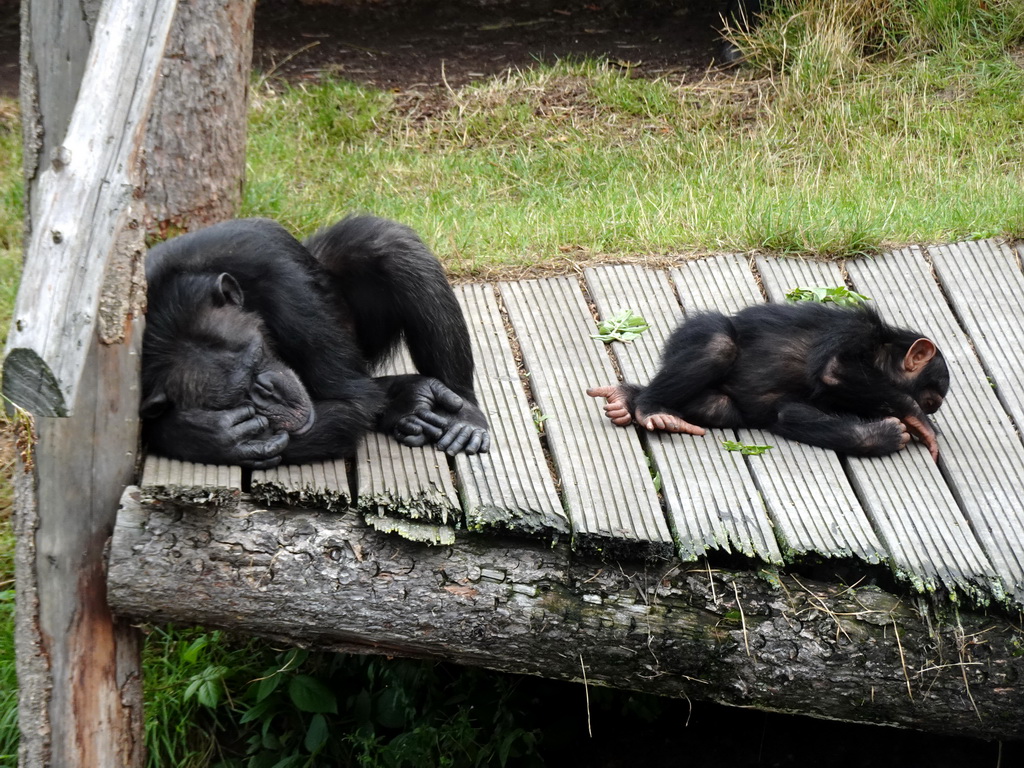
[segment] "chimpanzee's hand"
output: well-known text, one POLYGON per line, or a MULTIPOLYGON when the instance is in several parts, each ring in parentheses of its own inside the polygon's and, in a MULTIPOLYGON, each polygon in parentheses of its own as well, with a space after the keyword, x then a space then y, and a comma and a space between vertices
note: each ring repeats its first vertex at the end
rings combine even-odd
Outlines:
POLYGON ((486 418, 480 408, 474 404, 466 401, 454 420, 449 423, 443 434, 436 442, 437 448, 453 456, 460 452, 469 455, 489 452, 490 440, 486 418))
POLYGON ((486 452, 489 448, 490 440, 485 416, 477 406, 467 401, 438 380, 431 377, 406 378, 390 388, 388 409, 382 424, 401 444, 416 447, 434 442, 439 449, 451 455, 461 452, 471 454, 486 452))
POLYGON ((206 463, 238 465, 253 469, 269 469, 281 463, 281 455, 290 440, 287 432, 272 433, 267 418, 258 414, 252 404, 237 408, 226 410, 211 410, 195 409, 167 411, 151 428, 151 439, 157 452, 162 453, 160 445, 173 445, 175 450, 166 452, 188 461, 206 463))
POLYGON ((937 462, 939 453, 937 438, 935 432, 927 418, 920 418, 913 416, 904 416, 901 420, 908 430, 912 434, 924 443, 933 459, 937 462))

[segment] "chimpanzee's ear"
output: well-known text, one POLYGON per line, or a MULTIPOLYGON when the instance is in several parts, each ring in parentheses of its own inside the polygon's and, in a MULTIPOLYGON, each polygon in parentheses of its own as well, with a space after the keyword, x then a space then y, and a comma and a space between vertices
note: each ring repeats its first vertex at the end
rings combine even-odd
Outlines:
POLYGON ((908 373, 915 373, 922 369, 925 365, 933 359, 938 352, 936 345, 930 340, 926 338, 918 338, 911 346, 905 356, 903 364, 904 370, 908 373))
POLYGON ((243 293, 237 281, 229 273, 222 273, 217 279, 216 289, 214 293, 214 301, 217 306, 224 306, 229 304, 241 307, 243 304, 243 293))
POLYGON ((140 416, 144 419, 152 419, 158 417, 172 406, 165 392, 160 389, 146 398, 140 405, 140 416))

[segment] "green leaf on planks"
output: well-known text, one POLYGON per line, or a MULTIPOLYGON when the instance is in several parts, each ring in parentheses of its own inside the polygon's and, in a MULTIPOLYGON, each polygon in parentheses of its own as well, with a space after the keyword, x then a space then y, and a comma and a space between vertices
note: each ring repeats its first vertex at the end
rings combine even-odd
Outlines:
POLYGON ((737 441, 727 440, 723 440, 722 444, 725 449, 729 451, 737 451, 744 455, 761 455, 774 447, 770 445, 745 444, 737 441))
POLYGON ((614 316, 598 323, 598 333, 590 336, 607 344, 615 341, 624 342, 629 342, 639 337, 641 333, 649 330, 650 326, 643 317, 631 310, 627 309, 620 312, 614 316))
POLYGON ((854 292, 844 286, 818 286, 807 288, 797 287, 786 293, 785 297, 789 302, 811 301, 821 303, 834 303, 840 306, 849 307, 858 306, 870 300, 870 297, 854 292))

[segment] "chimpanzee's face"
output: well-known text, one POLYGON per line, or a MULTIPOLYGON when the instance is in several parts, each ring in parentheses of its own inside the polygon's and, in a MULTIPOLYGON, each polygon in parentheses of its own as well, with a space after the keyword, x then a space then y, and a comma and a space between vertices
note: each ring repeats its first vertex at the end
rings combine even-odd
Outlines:
MULTIPOLYGON (((314 419, 314 409, 306 389, 295 372, 281 361, 268 341, 265 329, 257 315, 244 309, 240 290, 230 276, 222 275, 212 304, 203 305, 177 338, 166 362, 166 371, 161 380, 162 391, 147 396, 147 404, 156 403, 163 409, 220 411, 251 405, 268 420, 271 432, 303 433, 311 429, 314 419)), ((142 414, 147 415, 145 402, 142 414)))
POLYGON ((935 357, 923 368, 915 379, 913 396, 925 412, 930 414, 936 412, 942 404, 949 389, 950 379, 949 370, 941 353, 937 353, 935 357))
POLYGON ((949 388, 950 380, 949 370, 943 356, 933 342, 928 339, 920 338, 913 343, 906 354, 903 363, 904 376, 911 395, 921 407, 923 411, 930 414, 936 412, 943 402, 949 388))

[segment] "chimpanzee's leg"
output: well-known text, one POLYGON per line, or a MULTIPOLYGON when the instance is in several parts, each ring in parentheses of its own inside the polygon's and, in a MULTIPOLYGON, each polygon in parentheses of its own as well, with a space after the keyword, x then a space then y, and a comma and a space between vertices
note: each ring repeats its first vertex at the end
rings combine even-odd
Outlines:
POLYGON ((357 340, 367 359, 374 363, 388 356, 403 334, 418 370, 422 373, 439 379, 463 397, 474 399, 472 383, 473 362, 466 323, 440 263, 413 230, 399 223, 371 216, 352 216, 315 234, 304 243, 333 278, 334 287, 346 303, 354 323, 357 340))
POLYGON ((666 342, 660 369, 648 386, 635 397, 635 418, 646 428, 690 432, 676 420, 681 418, 684 424, 707 426, 739 426, 740 422, 735 406, 718 388, 728 375, 736 360, 737 348, 734 329, 730 318, 720 313, 712 312, 693 316, 674 331, 666 342))
POLYGON ((743 417, 733 398, 723 392, 710 390, 690 400, 680 413, 683 419, 709 427, 724 428, 735 428, 744 426, 743 417))
POLYGON ((781 436, 812 445, 854 455, 867 456, 885 455, 901 449, 909 442, 911 437, 906 427, 898 418, 892 417, 876 420, 865 420, 851 415, 826 413, 808 404, 799 402, 787 402, 780 407, 777 422, 769 427, 770 431, 781 436))
POLYGON ((720 313, 711 312, 694 316, 682 324, 670 335, 663 352, 661 368, 647 387, 626 384, 616 387, 602 387, 589 390, 591 396, 607 398, 606 415, 617 425, 624 426, 635 421, 647 429, 703 435, 705 431, 702 426, 738 426, 742 423, 734 402, 719 389, 735 362, 737 355, 735 332, 730 318, 720 313))
POLYGON ((413 230, 396 222, 369 216, 350 217, 312 236, 305 244, 330 275, 334 289, 346 306, 359 346, 372 365, 386 358, 404 335, 411 357, 422 376, 384 377, 381 381, 389 395, 380 426, 404 443, 417 445, 432 441, 448 452, 487 450, 486 418, 477 405, 473 384, 473 362, 467 325, 440 263, 413 230))

